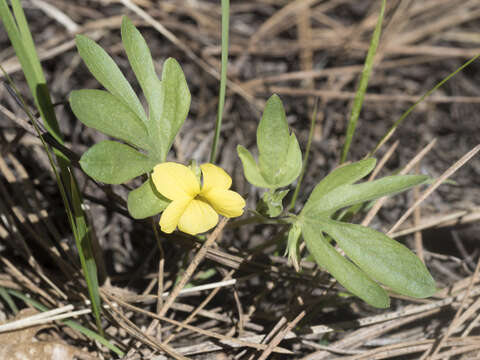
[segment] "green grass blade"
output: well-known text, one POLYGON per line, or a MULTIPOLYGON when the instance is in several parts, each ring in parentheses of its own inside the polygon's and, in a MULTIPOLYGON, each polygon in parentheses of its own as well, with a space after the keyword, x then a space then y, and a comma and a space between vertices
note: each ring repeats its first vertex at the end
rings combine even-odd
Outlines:
POLYGON ((391 137, 396 129, 403 121, 417 106, 419 104, 442 86, 454 76, 472 63, 480 57, 480 54, 478 54, 473 57, 467 61, 453 72, 447 76, 438 83, 431 89, 422 96, 399 117, 388 131, 377 144, 373 151, 367 157, 373 156, 378 149, 391 137))
POLYGON ((227 77, 228 54, 229 34, 229 0, 221 0, 222 18, 222 30, 221 53, 221 72, 220 87, 218 107, 215 132, 210 157, 210 162, 214 163, 216 159, 218 142, 220 134, 225 100, 227 77))
POLYGON ((20 63, 36 105, 45 123, 47 129, 56 140, 63 144, 62 138, 58 124, 50 98, 46 83, 32 38, 20 1, 16 0, 11 1, 13 12, 13 16, 5 0, 0 0, 0 16, 16 53, 20 63))
MULTIPOLYGON (((99 334, 83 326, 72 320, 60 320, 58 321, 81 333, 93 340, 97 341, 108 348, 112 351, 116 353, 119 357, 123 357, 125 355, 123 351, 99 334)), ((47 311, 51 310, 38 302, 17 291, 11 289, 7 289, 8 293, 22 300, 27 304, 31 305, 41 311, 47 311)))
MULTIPOLYGON (((29 27, 19 0, 11 0, 13 15, 11 13, 6 0, 0 0, 0 17, 6 29, 20 63, 35 102, 36 107, 40 114, 49 133, 62 145, 63 141, 60 131, 46 83, 33 41, 29 27)), ((77 236, 82 233, 82 229, 77 229, 77 222, 70 207, 68 194, 72 191, 79 195, 75 181, 71 181, 71 175, 69 171, 69 163, 68 158, 55 149, 54 152, 57 157, 61 173, 57 171, 53 157, 41 134, 34 116, 30 113, 29 108, 21 95, 18 91, 8 75, 4 72, 5 77, 10 83, 15 92, 41 140, 46 151, 50 164, 55 175, 64 204, 67 215, 73 232, 77 236), (70 186, 70 190, 65 188, 70 186)), ((89 278, 89 272, 87 267, 83 268, 86 277, 89 278)), ((95 299, 91 298, 92 306, 96 303, 95 299)), ((82 248, 78 248, 79 253, 82 254, 82 248)), ((79 216, 85 216, 82 212, 79 216)), ((82 221, 86 223, 85 217, 82 221)), ((88 232, 86 235, 88 240, 88 232)))
MULTIPOLYGON (((95 282, 96 284, 96 292, 98 296, 98 281, 95 275, 92 274, 93 268, 92 264, 85 261, 86 257, 93 262, 93 257, 84 254, 84 249, 91 244, 89 233, 86 229, 87 225, 81 206, 80 198, 77 185, 73 177, 69 172, 68 167, 64 169, 68 172, 69 179, 69 183, 72 193, 72 201, 74 208, 73 210, 67 194, 67 191, 54 164, 53 155, 45 142, 44 138, 40 134, 37 122, 30 112, 23 98, 16 88, 11 79, 0 65, 0 69, 4 72, 4 76, 6 77, 26 111, 46 151, 48 159, 54 173, 60 192, 68 219, 76 242, 80 260, 89 291, 93 312, 97 320, 97 325, 100 325, 99 313, 99 299, 95 299, 95 282)), ((99 332, 103 334, 103 330, 99 326, 99 332)))
POLYGON ((8 305, 13 313, 16 314, 17 314, 19 310, 18 309, 16 305, 10 295, 4 287, 0 287, 0 295, 5 301, 8 305))
POLYGON ((380 37, 382 24, 386 5, 386 0, 382 0, 381 10, 375 28, 369 48, 362 73, 357 91, 355 97, 351 113, 347 130, 345 142, 342 153, 340 163, 342 163, 346 161, 349 150, 357 124, 359 116, 363 103, 364 96, 367 88, 373 65, 374 60, 380 37))
POLYGON ((82 268, 83 269, 92 306, 93 313, 96 321, 97 327, 101 335, 104 335, 101 323, 101 306, 97 273, 97 269, 93 252, 93 247, 89 233, 89 231, 81 205, 82 201, 78 192, 73 175, 71 175, 72 205, 75 225, 74 227, 76 230, 74 234, 82 268))

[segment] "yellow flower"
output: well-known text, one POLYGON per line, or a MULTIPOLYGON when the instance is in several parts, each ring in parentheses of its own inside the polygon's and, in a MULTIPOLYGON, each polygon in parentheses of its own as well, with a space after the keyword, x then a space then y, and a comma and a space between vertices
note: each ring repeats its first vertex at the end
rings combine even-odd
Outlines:
POLYGON ((170 162, 164 162, 155 166, 153 170, 152 179, 155 186, 161 194, 172 201, 163 212, 160 219, 161 230, 166 233, 171 233, 178 227, 183 232, 193 235, 204 232, 214 227, 218 222, 218 213, 228 218, 242 216, 245 200, 236 192, 229 190, 233 179, 221 168, 209 163, 204 164, 200 166, 203 175, 201 184, 191 169, 181 164, 170 162))

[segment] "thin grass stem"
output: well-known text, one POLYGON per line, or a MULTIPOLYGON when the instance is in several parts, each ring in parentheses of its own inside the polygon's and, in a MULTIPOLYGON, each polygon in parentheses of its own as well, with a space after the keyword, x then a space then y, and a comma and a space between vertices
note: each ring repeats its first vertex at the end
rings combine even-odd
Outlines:
POLYGON ((417 106, 419 104, 442 86, 454 76, 480 57, 480 54, 478 54, 473 57, 467 61, 453 72, 447 76, 438 83, 430 90, 423 95, 399 117, 388 131, 377 144, 374 149, 367 157, 373 156, 378 150, 393 134, 395 130, 403 121, 417 106))
POLYGON ((221 0, 222 18, 222 25, 221 58, 221 71, 220 86, 218 104, 218 110, 217 114, 215 132, 210 157, 210 162, 215 163, 217 155, 217 148, 221 129, 223 114, 225 99, 227 79, 228 54, 229 36, 229 0, 221 0))
POLYGON ((362 108, 364 97, 373 66, 374 60, 380 37, 386 4, 386 0, 382 0, 381 10, 374 31, 367 55, 357 91, 355 97, 347 129, 345 141, 340 162, 341 164, 346 161, 350 147, 356 128, 360 112, 362 108))
POLYGON ((318 103, 318 97, 315 101, 314 107, 311 119, 309 132, 302 168, 301 172, 299 176, 295 190, 290 203, 287 209, 288 211, 294 208, 300 189, 302 182, 304 176, 306 171, 307 166, 313 138, 315 127, 317 117, 318 103))

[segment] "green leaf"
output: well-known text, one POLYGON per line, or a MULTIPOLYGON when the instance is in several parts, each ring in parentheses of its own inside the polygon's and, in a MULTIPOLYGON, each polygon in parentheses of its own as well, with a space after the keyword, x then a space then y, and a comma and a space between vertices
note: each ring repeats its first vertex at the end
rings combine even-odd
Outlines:
POLYGON ((262 118, 257 129, 257 144, 259 151, 259 161, 257 165, 252 155, 244 148, 240 146, 236 148, 243 165, 245 176, 250 183, 259 187, 265 187, 274 190, 277 188, 287 186, 293 182, 300 174, 302 167, 302 154, 297 140, 294 134, 290 134, 283 105, 280 99, 277 95, 272 95, 267 102, 262 118))
POLYGON ((288 194, 289 190, 283 190, 279 191, 273 191, 275 192, 269 191, 264 193, 261 200, 258 204, 256 210, 261 214, 272 218, 278 216, 282 213, 283 209, 283 198, 288 194))
POLYGON ((245 177, 249 183, 255 186, 264 188, 268 188, 271 186, 266 181, 261 174, 257 164, 255 160, 251 154, 247 149, 240 145, 237 145, 237 151, 238 155, 242 163, 245 177))
POLYGON ((94 145, 84 153, 80 160, 80 165, 85 172, 95 180, 110 184, 120 184, 128 181, 142 174, 150 171, 156 164, 153 160, 129 146, 113 141, 104 141, 94 145))
POLYGON ((163 65, 161 88, 158 106, 161 111, 150 114, 149 130, 151 138, 152 144, 157 144, 156 149, 157 155, 160 161, 164 161, 176 135, 186 118, 189 110, 191 97, 185 77, 181 68, 177 61, 172 58, 168 58, 163 65))
POLYGON ((312 224, 307 222, 302 225, 302 232, 307 248, 319 265, 323 267, 336 278, 338 282, 355 295, 371 305, 378 308, 388 308, 390 303, 388 293, 356 266, 338 253, 332 245, 323 237, 321 228, 316 224, 312 224))
POLYGON ((300 271, 299 258, 298 254, 299 252, 299 239, 302 231, 301 226, 298 222, 294 222, 288 233, 288 237, 287 246, 285 254, 288 255, 289 262, 292 264, 297 272, 300 271))
POLYGON ((143 36, 126 16, 122 16, 121 35, 128 59, 133 70, 145 96, 149 104, 156 101, 155 98, 159 95, 154 90, 159 82, 159 79, 156 73, 152 57, 149 49, 143 36))
POLYGON ((101 90, 84 89, 70 92, 69 100, 72 110, 76 116, 82 123, 103 133, 132 144, 138 147, 145 149, 149 148, 149 140, 146 126, 132 111, 119 100, 108 92, 101 90))
POLYGON ((302 169, 302 153, 295 134, 292 133, 290 136, 288 145, 287 156, 284 163, 282 168, 280 169, 277 184, 278 187, 288 186, 298 177, 302 169))
POLYGON ((420 184, 426 181, 429 177, 422 175, 396 175, 382 178, 374 181, 351 185, 349 184, 340 186, 334 191, 332 191, 311 204, 307 216, 314 217, 324 214, 325 216, 345 207, 361 203, 384 196, 391 195, 401 192, 409 188, 420 184))
POLYGON ((78 50, 81 57, 92 74, 109 92, 117 98, 143 121, 146 122, 147 118, 144 110, 141 104, 130 85, 118 67, 110 56, 94 41, 82 35, 76 35, 75 39, 78 50))
POLYGON ((150 178, 139 187, 128 194, 127 204, 128 210, 131 216, 136 219, 143 219, 157 214, 163 211, 169 205, 170 201, 161 195, 156 189, 150 178))
POLYGON ((270 184, 269 188, 276 188, 289 185, 300 173, 302 165, 301 152, 298 143, 294 134, 290 135, 282 102, 277 95, 272 95, 267 102, 260 122, 257 129, 257 144, 259 151, 259 165, 260 172, 266 181, 270 184))
POLYGON ((396 292, 405 295, 418 298, 424 298, 433 295, 436 290, 435 282, 425 266, 416 255, 403 245, 375 230, 355 224, 349 224, 332 220, 318 220, 317 226, 331 236, 352 260, 368 275, 386 285, 396 292))
POLYGON ((319 203, 323 199, 321 198, 335 189, 343 185, 352 184, 369 174, 374 168, 376 164, 376 158, 369 158, 340 167, 334 170, 325 177, 316 185, 302 211, 302 213, 307 213, 319 203))
POLYGON ((154 119, 158 119, 161 115, 162 106, 161 101, 161 95, 162 89, 161 82, 155 70, 154 64, 151 53, 145 40, 141 34, 128 18, 125 15, 122 19, 121 34, 123 43, 131 66, 141 87, 149 106, 149 116, 150 120, 154 119))
POLYGON ((257 129, 257 144, 259 151, 259 167, 262 174, 267 181, 272 184, 276 183, 278 170, 282 168, 286 157, 289 145, 289 131, 285 113, 282 102, 277 95, 272 95, 267 102, 260 122, 257 129))

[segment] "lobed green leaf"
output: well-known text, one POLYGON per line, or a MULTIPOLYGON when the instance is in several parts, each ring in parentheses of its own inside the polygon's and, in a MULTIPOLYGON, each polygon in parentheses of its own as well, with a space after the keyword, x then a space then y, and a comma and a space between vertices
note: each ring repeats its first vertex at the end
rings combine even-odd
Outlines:
POLYGON ((95 78, 113 95, 117 98, 143 121, 146 122, 147 118, 144 110, 141 104, 129 83, 125 78, 120 70, 113 60, 96 42, 83 35, 76 35, 75 41, 80 55, 87 67, 95 78))
POLYGON ((285 113, 282 102, 277 95, 272 95, 267 102, 261 119, 257 129, 257 144, 259 152, 259 169, 263 176, 269 183, 274 184, 277 182, 279 169, 282 169, 287 155, 289 144, 289 131, 285 113))
POLYGON ((312 217, 316 217, 322 215, 325 217, 342 208, 382 197, 383 196, 392 195, 403 191, 417 185, 424 183, 429 177, 422 175, 396 175, 394 176, 389 176, 373 181, 353 185, 347 184, 339 187, 309 205, 307 216, 312 217))
POLYGON ((184 74, 180 66, 176 60, 172 58, 168 58, 163 65, 161 88, 159 100, 157 108, 161 110, 150 114, 149 130, 152 141, 157 144, 156 151, 160 161, 164 161, 176 135, 186 119, 190 105, 191 97, 184 74))
POLYGON ((300 174, 302 167, 302 154, 297 140, 294 134, 290 134, 283 105, 280 99, 277 95, 272 95, 267 102, 260 122, 257 129, 257 144, 259 152, 258 166, 251 154, 244 148, 240 146, 237 149, 238 154, 242 161, 245 175, 248 181, 254 185, 261 187, 265 187, 273 190, 291 184, 300 174))
POLYGON ((154 63, 149 49, 145 40, 140 32, 125 15, 122 19, 121 32, 122 41, 126 51, 129 62, 141 87, 146 99, 150 106, 150 111, 158 110, 158 106, 152 106, 156 105, 159 98, 159 94, 160 82, 155 70, 154 63))
POLYGON ((288 194, 289 190, 282 190, 278 191, 269 191, 264 193, 260 201, 257 205, 256 211, 261 214, 272 218, 278 216, 282 213, 283 209, 283 198, 288 194))
POLYGON ((348 290, 372 306, 379 308, 388 308, 390 304, 388 294, 374 281, 355 265, 340 255, 330 243, 326 240, 322 234, 322 230, 317 223, 305 222, 302 226, 302 232, 308 251, 311 253, 318 265, 325 268, 341 284, 348 290))
POLYGON ((298 222, 294 222, 291 227, 288 233, 287 240, 287 245, 285 255, 288 255, 289 262, 293 265, 296 271, 300 271, 299 256, 299 241, 302 230, 301 226, 298 222))
POLYGON ((127 142, 141 148, 149 150, 149 140, 146 126, 137 115, 119 100, 108 92, 101 90, 85 89, 70 92, 69 101, 70 105, 75 115, 82 123, 103 133, 127 142))
POLYGON ((276 187, 282 187, 287 186, 293 182, 299 175, 301 171, 303 163, 302 162, 302 153, 295 134, 292 133, 289 138, 288 148, 286 157, 283 164, 282 168, 279 169, 276 184, 275 182, 276 187))
POLYGON ((251 153, 247 149, 240 145, 237 145, 237 151, 238 155, 242 163, 245 177, 249 183, 255 186, 265 188, 269 188, 270 184, 264 179, 256 162, 251 153))
POLYGON ((352 184, 369 174, 374 168, 376 164, 376 158, 369 158, 340 167, 334 170, 325 177, 316 185, 303 209, 302 213, 306 213, 317 206, 325 195, 331 192, 335 189, 343 185, 352 184))
POLYGON ((153 160, 129 146, 115 141, 104 141, 94 145, 84 153, 80 160, 80 165, 85 172, 95 180, 110 184, 120 184, 128 181, 142 174, 150 171, 156 164, 153 160))
POLYGON ((171 201, 161 195, 156 189, 150 178, 136 189, 131 191, 128 195, 127 204, 128 210, 131 216, 136 219, 143 219, 157 214, 164 211, 171 201))
POLYGON ((398 293, 418 298, 424 298, 433 295, 436 290, 435 282, 425 266, 416 255, 403 245, 383 234, 367 227, 330 220, 317 220, 316 226, 332 237, 348 256, 355 263, 367 274, 372 278, 379 281, 398 293))

